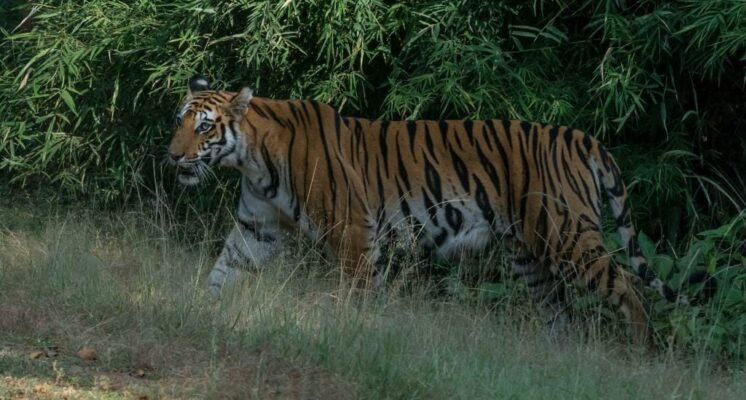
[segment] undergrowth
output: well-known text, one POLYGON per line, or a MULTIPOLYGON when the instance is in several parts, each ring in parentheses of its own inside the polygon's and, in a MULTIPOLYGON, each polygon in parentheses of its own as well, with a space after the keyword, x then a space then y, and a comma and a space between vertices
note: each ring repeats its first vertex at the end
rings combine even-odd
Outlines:
MULTIPOLYGON (((81 397, 147 395, 156 398, 449 398, 638 397, 737 398, 742 391, 741 362, 743 347, 742 303, 731 302, 743 283, 742 264, 717 270, 735 271, 712 302, 694 309, 656 307, 656 332, 665 339, 652 350, 642 353, 627 344, 623 320, 592 299, 576 298, 576 308, 582 315, 568 336, 558 341, 548 338, 519 283, 506 276, 491 282, 465 280, 473 265, 452 268, 437 280, 413 273, 389 282, 385 293, 363 295, 339 286, 338 269, 322 260, 313 247, 303 243, 291 248, 263 272, 250 271, 217 302, 206 296, 205 280, 219 247, 226 226, 212 217, 191 215, 175 218, 160 202, 147 202, 128 212, 102 213, 98 210, 7 205, 0 208, 0 349, 0 395, 8 396, 7 388, 29 394, 36 387, 46 388, 37 398, 72 389, 81 397), (99 360, 84 362, 73 355, 85 345, 98 350, 99 360), (56 349, 54 358, 30 359, 28 355, 36 349, 56 349)), ((734 263, 740 259, 727 252, 743 232, 733 225, 702 234, 689 253, 672 262, 734 263)), ((501 252, 475 265, 503 265, 501 252)), ((663 256, 646 253, 658 267, 665 264, 663 256)), ((644 252, 655 251, 645 241, 644 252)))

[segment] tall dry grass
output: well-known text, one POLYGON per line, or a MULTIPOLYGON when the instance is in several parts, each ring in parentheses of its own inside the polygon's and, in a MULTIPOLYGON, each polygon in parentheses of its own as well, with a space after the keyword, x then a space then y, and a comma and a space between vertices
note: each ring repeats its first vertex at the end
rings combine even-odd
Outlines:
POLYGON ((0 210, 0 398, 127 398, 146 395, 150 398, 371 398, 429 399, 438 398, 739 398, 745 388, 742 372, 734 372, 703 357, 672 353, 640 354, 603 326, 583 325, 558 343, 549 340, 521 298, 494 310, 451 297, 432 295, 427 282, 409 284, 405 290, 364 297, 338 287, 337 270, 324 262, 305 244, 288 252, 263 272, 244 272, 241 281, 216 302, 206 295, 205 279, 214 257, 218 232, 202 220, 174 221, 166 210, 154 204, 135 211, 103 215, 90 211, 15 207, 0 210), (74 353, 85 345, 98 351, 98 361, 81 361, 74 353), (58 355, 31 359, 31 352, 45 349, 58 355))

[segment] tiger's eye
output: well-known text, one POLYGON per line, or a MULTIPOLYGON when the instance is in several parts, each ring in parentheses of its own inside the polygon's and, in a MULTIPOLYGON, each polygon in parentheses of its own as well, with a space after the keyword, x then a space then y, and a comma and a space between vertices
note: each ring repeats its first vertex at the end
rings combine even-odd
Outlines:
POLYGON ((207 122, 202 122, 198 127, 198 131, 200 132, 204 132, 208 131, 211 127, 212 126, 211 124, 207 122))

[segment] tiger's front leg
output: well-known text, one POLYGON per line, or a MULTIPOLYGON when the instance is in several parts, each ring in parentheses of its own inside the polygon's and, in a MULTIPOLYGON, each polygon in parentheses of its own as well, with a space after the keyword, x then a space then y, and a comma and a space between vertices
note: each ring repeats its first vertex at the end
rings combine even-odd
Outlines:
POLYGON ((231 231, 217 260, 208 278, 209 292, 214 297, 219 296, 225 286, 232 284, 236 281, 242 267, 260 269, 266 266, 281 250, 284 240, 282 231, 271 226, 259 225, 252 223, 240 222, 231 231))
POLYGON ((209 290, 211 295, 218 296, 225 286, 235 282, 240 272, 240 268, 245 267, 256 269, 262 269, 272 262, 273 258, 281 251, 286 240, 287 230, 280 224, 281 216, 273 205, 254 195, 249 188, 250 182, 244 177, 241 187, 241 195, 237 211, 237 219, 236 224, 226 239, 224 246, 208 278, 209 290))

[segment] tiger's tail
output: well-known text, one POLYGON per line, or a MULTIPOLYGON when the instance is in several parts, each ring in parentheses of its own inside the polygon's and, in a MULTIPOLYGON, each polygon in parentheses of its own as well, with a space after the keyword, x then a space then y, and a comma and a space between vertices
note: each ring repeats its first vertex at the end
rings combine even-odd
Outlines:
MULTIPOLYGON (((598 142, 593 155, 597 158, 595 173, 609 199, 617 228, 628 255, 629 261, 636 274, 641 278, 645 285, 653 288, 669 301, 681 305, 688 305, 692 303, 692 299, 685 295, 675 291, 662 280, 655 273, 649 266, 638 244, 636 232, 631 219, 631 212, 627 199, 627 191, 621 176, 620 170, 614 159, 599 142, 598 142)), ((715 280, 705 271, 696 271, 688 276, 688 284, 705 283, 699 300, 703 302, 709 300, 717 289, 715 280)))

